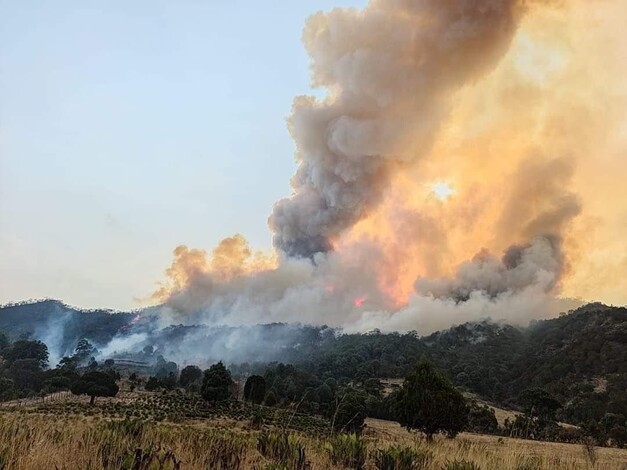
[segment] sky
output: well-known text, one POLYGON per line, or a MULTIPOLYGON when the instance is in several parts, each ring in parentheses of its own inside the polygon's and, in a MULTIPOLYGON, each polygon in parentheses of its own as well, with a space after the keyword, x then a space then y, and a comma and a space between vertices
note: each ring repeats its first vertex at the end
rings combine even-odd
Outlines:
POLYGON ((272 245, 267 219, 276 200, 290 193, 289 180, 295 169, 294 146, 284 123, 295 95, 311 93, 307 57, 301 42, 302 27, 309 14, 337 6, 364 6, 365 0, 252 1, 182 0, 175 2, 161 0, 86 2, 80 0, 29 2, 0 0, 0 303, 37 298, 56 298, 80 307, 133 308, 152 293, 172 258, 172 251, 180 243, 208 250, 226 236, 242 232, 254 248, 265 249, 272 245))

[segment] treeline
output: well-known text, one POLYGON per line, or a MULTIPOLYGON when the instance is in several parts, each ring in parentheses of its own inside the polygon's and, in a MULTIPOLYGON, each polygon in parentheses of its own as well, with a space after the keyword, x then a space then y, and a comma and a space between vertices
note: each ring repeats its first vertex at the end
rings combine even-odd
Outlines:
POLYGON ((46 344, 37 340, 21 339, 11 343, 5 334, 0 331, 0 401, 7 401, 16 399, 40 397, 60 391, 69 390, 76 394, 84 394, 90 396, 93 403, 96 396, 115 396, 119 390, 116 381, 120 379, 119 373, 112 368, 113 360, 106 360, 100 366, 93 356, 97 351, 85 338, 79 342, 72 356, 64 357, 55 368, 48 368, 49 354, 46 344))
MULTIPOLYGON (((397 388, 385 389, 380 380, 373 378, 358 380, 328 378, 324 379, 290 364, 273 364, 268 366, 263 373, 246 376, 236 376, 220 362, 203 371, 198 366, 185 366, 178 378, 171 372, 167 376, 151 376, 145 384, 145 389, 152 391, 183 389, 200 395, 206 400, 212 402, 242 398, 256 404, 294 409, 304 413, 326 417, 335 431, 361 433, 366 416, 396 421, 411 430, 421 431, 429 439, 438 432, 452 438, 462 430, 473 432, 531 439, 577 443, 592 437, 598 444, 622 447, 627 443, 627 424, 622 416, 618 415, 612 419, 604 418, 592 428, 563 427, 558 424, 558 417, 563 405, 546 390, 539 388, 527 388, 520 393, 521 413, 512 420, 506 420, 504 426, 499 427, 493 408, 468 399, 442 374, 429 361, 420 360, 397 388)), ((133 381, 142 380, 132 376, 133 381)))
MULTIPOLYGON (((367 414, 374 417, 390 417, 389 393, 381 391, 380 378, 404 378, 412 372, 417 362, 427 360, 458 388, 475 394, 489 402, 524 413, 526 408, 523 390, 542 389, 560 405, 555 411, 555 420, 575 425, 602 441, 621 441, 625 428, 627 410, 627 309, 592 304, 560 317, 535 323, 523 329, 487 321, 462 325, 422 338, 416 332, 384 334, 376 331, 365 334, 338 335, 327 327, 284 325, 258 325, 238 335, 231 334, 237 329, 207 329, 209 336, 197 334, 198 350, 203 343, 210 349, 219 339, 240 337, 248 343, 255 343, 255 355, 246 344, 237 357, 281 357, 286 364, 270 362, 249 363, 229 360, 228 368, 235 378, 254 375, 264 377, 269 401, 281 405, 296 402, 310 413, 327 414, 344 390, 350 387, 363 397, 367 414), (268 355, 256 353, 268 345, 268 355)), ((3 398, 33 395, 54 389, 71 381, 72 370, 105 370, 112 367, 111 362, 98 364, 96 350, 84 350, 73 342, 74 352, 53 370, 47 370, 35 353, 37 341, 18 340, 6 350, 0 350, 0 392, 3 398)), ((165 337, 170 345, 186 340, 197 327, 172 327, 165 330, 163 337, 149 338, 150 343, 137 357, 153 364, 151 383, 137 382, 136 386, 145 386, 150 389, 182 387, 177 365, 157 355, 165 349, 159 341, 165 337)), ((510 423, 509 433, 517 434, 523 425, 519 423, 510 423)), ((527 424, 530 435, 539 436, 545 432, 527 424)), ((192 392, 200 393, 201 382, 196 379, 193 386, 192 392)), ((218 360, 208 352, 207 361, 218 360)))

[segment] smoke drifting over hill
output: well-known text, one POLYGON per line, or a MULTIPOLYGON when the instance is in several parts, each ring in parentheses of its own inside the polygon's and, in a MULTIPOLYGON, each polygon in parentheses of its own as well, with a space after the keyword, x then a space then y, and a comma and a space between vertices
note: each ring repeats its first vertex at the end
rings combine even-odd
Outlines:
MULTIPOLYGON (((292 180, 293 194, 277 202, 269 219, 276 252, 255 253, 240 234, 224 240, 211 254, 179 246, 165 282, 154 296, 163 305, 160 323, 246 324, 291 321, 337 326, 349 330, 415 330, 424 334, 455 324, 488 317, 522 323, 566 310, 578 303, 561 297, 594 297, 595 279, 583 286, 581 278, 601 256, 599 240, 618 253, 626 252, 620 226, 613 220, 617 207, 602 200, 606 190, 591 190, 589 181, 614 185, 627 197, 618 177, 627 175, 618 150, 625 141, 625 87, 621 78, 627 64, 620 41, 606 33, 619 30, 616 18, 627 10, 618 0, 597 1, 593 13, 588 1, 481 0, 373 0, 363 9, 336 9, 310 17, 302 37, 310 56, 313 86, 325 89, 326 97, 297 96, 287 125, 296 144, 297 171, 292 180), (445 192, 431 190, 436 182, 445 192), (603 169, 594 163, 603 159, 603 169)), ((611 273, 622 268, 622 262, 607 265, 611 273)))

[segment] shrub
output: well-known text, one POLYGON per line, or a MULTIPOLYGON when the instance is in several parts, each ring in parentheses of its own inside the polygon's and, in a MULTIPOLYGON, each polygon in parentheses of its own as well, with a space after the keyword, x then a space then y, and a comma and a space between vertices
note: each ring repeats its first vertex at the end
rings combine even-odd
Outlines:
POLYGON ((332 462, 337 465, 341 465, 347 468, 358 470, 364 469, 367 453, 366 445, 362 438, 355 434, 339 434, 329 442, 329 454, 332 462))
POLYGON ((442 468, 444 470, 481 470, 481 467, 477 464, 471 461, 463 460, 455 460, 453 461, 447 461, 442 468))
POLYGON ((374 456, 374 462, 376 470, 420 470, 428 468, 433 458, 433 454, 428 451, 400 446, 393 446, 384 450, 377 450, 374 456))
POLYGON ((295 470, 305 470, 309 465, 306 459, 305 449, 301 441, 285 432, 268 432, 261 434, 258 438, 257 448, 264 457, 275 460, 279 464, 286 466, 295 470))
POLYGON ((278 398, 276 394, 273 390, 271 390, 266 394, 264 402, 266 406, 275 406, 278 402, 278 398))

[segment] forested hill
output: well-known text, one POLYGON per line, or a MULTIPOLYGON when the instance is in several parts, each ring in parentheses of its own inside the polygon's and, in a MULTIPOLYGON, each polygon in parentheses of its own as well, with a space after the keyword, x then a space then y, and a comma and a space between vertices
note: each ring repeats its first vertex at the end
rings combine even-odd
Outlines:
POLYGON ((465 324, 421 338, 411 334, 373 334, 340 336, 326 346, 322 352, 307 363, 318 376, 329 370, 336 377, 354 375, 360 378, 373 377, 401 377, 406 375, 420 357, 432 362, 458 385, 492 402, 516 408, 520 391, 533 387, 542 387, 551 393, 563 403, 562 418, 577 423, 598 420, 607 413, 627 415, 627 309, 592 304, 554 319, 536 322, 524 329, 487 322, 465 324))
POLYGON ((489 322, 469 323, 423 337, 413 333, 392 333, 341 334, 326 327, 277 324, 239 327, 173 326, 160 330, 154 328, 147 314, 138 324, 132 323, 136 313, 113 313, 106 311, 78 311, 55 300, 0 307, 0 329, 15 338, 22 335, 40 339, 63 354, 71 352, 77 341, 84 336, 100 348, 113 338, 141 331, 146 334, 144 340, 134 346, 139 352, 147 345, 154 347, 155 353, 180 363, 224 360, 235 371, 263 370, 265 366, 254 361, 291 363, 319 378, 330 377, 347 380, 405 376, 421 357, 430 360, 456 384, 492 402, 516 407, 519 393, 528 387, 542 387, 554 394, 565 406, 563 411, 570 421, 586 420, 609 412, 627 414, 627 309, 591 304, 557 318, 536 322, 525 328, 489 322))
POLYGON ((95 343, 104 344, 108 342, 125 327, 129 325, 136 314, 128 312, 114 312, 102 309, 96 310, 82 310, 71 307, 57 300, 44 300, 40 301, 27 302, 5 305, 0 307, 0 330, 14 339, 25 337, 43 340, 51 348, 58 349, 61 354, 72 352, 79 338, 88 338, 95 343))

